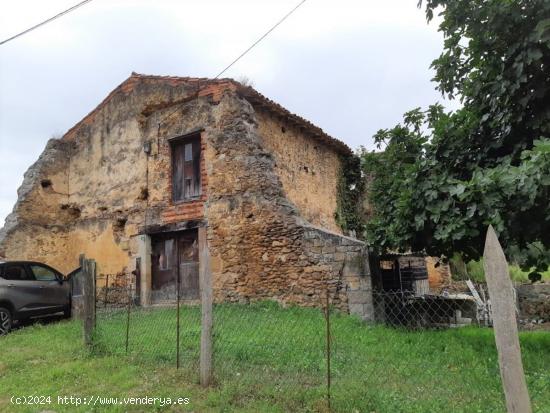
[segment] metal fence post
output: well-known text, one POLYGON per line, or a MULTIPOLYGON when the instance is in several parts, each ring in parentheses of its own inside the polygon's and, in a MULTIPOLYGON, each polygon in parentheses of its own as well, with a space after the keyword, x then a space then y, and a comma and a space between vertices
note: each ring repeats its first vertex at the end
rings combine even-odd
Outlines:
POLYGON ((84 328, 84 344, 90 347, 93 343, 93 331, 95 324, 95 287, 94 283, 96 266, 95 265, 95 260, 87 259, 82 254, 80 257, 80 262, 83 274, 84 316, 84 320, 83 324, 84 328))
POLYGON ((108 297, 109 281, 109 274, 107 274, 106 277, 105 287, 104 302, 104 308, 108 307, 107 306, 108 297))
POLYGON ((96 270, 95 261, 91 260, 93 261, 93 288, 92 286, 93 294, 93 324, 94 330, 96 326, 97 312, 97 275, 96 270))
POLYGON ((331 411, 331 364, 330 366, 331 358, 331 335, 330 326, 329 289, 327 283, 326 290, 325 312, 326 330, 326 346, 327 378, 327 403, 328 411, 331 411))
POLYGON ((199 247, 200 255, 199 268, 199 274, 201 301, 201 336, 200 359, 200 382, 202 386, 206 387, 212 382, 212 338, 213 316, 212 275, 210 270, 209 253, 207 239, 207 231, 206 227, 199 227, 199 247))
POLYGON ((177 254, 177 279, 176 286, 177 290, 176 295, 177 302, 176 323, 176 368, 179 369, 180 363, 180 301, 181 275, 179 243, 180 242, 176 242, 177 246, 176 248, 177 254))
MULTIPOLYGON (((127 310, 126 329, 126 333, 125 350, 126 354, 128 353, 129 341, 129 329, 130 323, 131 301, 131 295, 132 290, 131 283, 127 283, 127 310)), ((127 280, 128 282, 128 277, 127 280)))

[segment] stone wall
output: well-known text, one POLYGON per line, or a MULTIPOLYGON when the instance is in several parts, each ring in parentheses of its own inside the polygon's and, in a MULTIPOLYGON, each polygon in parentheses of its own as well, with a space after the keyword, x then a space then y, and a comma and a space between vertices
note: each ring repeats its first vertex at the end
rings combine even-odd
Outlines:
MULTIPOLYGON (((334 292, 332 297, 338 296, 338 303, 342 309, 347 310, 352 314, 359 315, 362 319, 370 321, 374 320, 374 310, 373 306, 371 277, 366 246, 354 239, 338 235, 315 228, 308 227, 305 233, 307 255, 311 263, 317 263, 333 274, 329 278, 329 286, 334 292)), ((315 267, 306 267, 305 273, 317 271, 315 267)), ((337 304, 335 299, 332 304, 337 304)))
POLYGON ((264 110, 256 110, 256 117, 258 124, 258 130, 262 144, 275 157, 275 171, 281 181, 285 195, 298 209, 303 217, 314 225, 340 233, 342 232, 335 220, 335 215, 337 207, 337 191, 340 175, 341 163, 340 156, 335 151, 323 144, 312 139, 303 131, 279 119, 272 116, 264 110))
POLYGON ((531 320, 543 320, 550 323, 550 283, 537 283, 535 284, 523 284, 516 286, 516 290, 518 299, 518 303, 520 314, 520 318, 531 320))
POLYGON ((263 144, 254 108, 244 100, 233 94, 225 94, 214 111, 216 129, 206 130, 207 144, 211 151, 208 168, 210 195, 206 204, 206 215, 208 222, 208 239, 210 244, 216 300, 244 301, 269 298, 282 302, 313 306, 318 305, 327 288, 333 305, 344 310, 351 309, 365 317, 369 315, 366 309, 370 302, 370 277, 362 259, 364 246, 361 242, 314 228, 300 215, 300 211, 285 195, 284 187, 276 170, 276 157, 263 144))

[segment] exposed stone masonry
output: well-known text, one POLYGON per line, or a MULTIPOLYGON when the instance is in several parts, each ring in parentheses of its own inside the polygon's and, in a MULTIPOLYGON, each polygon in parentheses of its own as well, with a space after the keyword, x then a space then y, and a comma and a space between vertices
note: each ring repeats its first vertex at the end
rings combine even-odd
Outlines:
POLYGON ((79 253, 97 259, 99 272, 112 274, 134 269, 136 257, 150 263, 143 241, 152 228, 159 231, 206 225, 209 243, 215 300, 242 301, 268 299, 308 306, 318 306, 328 287, 331 304, 367 319, 371 316, 370 277, 364 245, 357 240, 340 235, 331 211, 336 205, 334 183, 340 164, 332 161, 346 147, 307 123, 296 126, 301 120, 295 117, 285 125, 283 109, 277 106, 276 120, 268 121, 265 103, 259 94, 254 95, 254 105, 261 105, 262 114, 240 93, 238 84, 226 80, 216 81, 182 78, 162 78, 133 75, 60 140, 51 140, 38 161, 26 174, 17 205, 0 234, 0 254, 9 259, 34 259, 46 262, 66 272, 76 267, 79 253), (174 204, 171 194, 171 167, 169 138, 201 130, 202 192, 199 200, 174 204), (285 171, 301 167, 288 156, 277 153, 277 134, 262 136, 267 121, 291 130, 304 151, 318 151, 308 157, 313 168, 321 177, 300 170, 300 190, 294 190, 276 162, 288 159, 285 171), (327 177, 326 188, 317 196, 315 186, 324 173, 327 177), (308 135, 309 127, 316 136, 308 135))
POLYGON ((543 320, 550 323, 550 283, 538 283, 536 284, 524 284, 516 286, 516 290, 518 299, 520 317, 530 320, 543 320))

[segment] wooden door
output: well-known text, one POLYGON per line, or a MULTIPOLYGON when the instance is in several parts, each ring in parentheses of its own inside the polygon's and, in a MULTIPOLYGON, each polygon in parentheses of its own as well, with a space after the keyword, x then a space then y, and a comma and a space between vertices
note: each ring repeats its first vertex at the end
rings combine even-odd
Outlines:
POLYGON ((165 234, 154 236, 152 240, 152 301, 176 300, 178 297, 178 285, 179 287, 179 294, 181 299, 199 299, 199 293, 198 271, 199 265, 198 241, 197 230, 188 230, 179 232, 165 234))
POLYGON ((178 245, 180 269, 180 298, 187 299, 199 299, 199 257, 197 232, 195 230, 193 233, 181 235, 178 239, 178 245))
POLYGON ((173 234, 163 234, 152 237, 152 301, 155 302, 166 300, 172 300, 176 297, 177 265, 177 259, 176 250, 177 246, 173 234))

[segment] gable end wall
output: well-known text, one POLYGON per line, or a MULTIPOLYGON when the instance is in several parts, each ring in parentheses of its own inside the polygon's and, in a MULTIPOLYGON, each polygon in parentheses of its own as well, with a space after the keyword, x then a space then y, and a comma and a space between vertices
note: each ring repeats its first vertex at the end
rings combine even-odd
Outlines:
POLYGON ((258 123, 258 130, 262 144, 275 158, 275 170, 281 182, 285 195, 298 209, 301 215, 313 225, 339 233, 343 232, 334 219, 337 208, 337 191, 341 167, 341 161, 340 156, 335 150, 316 140, 305 132, 297 128, 261 109, 256 109, 256 116, 258 123))

